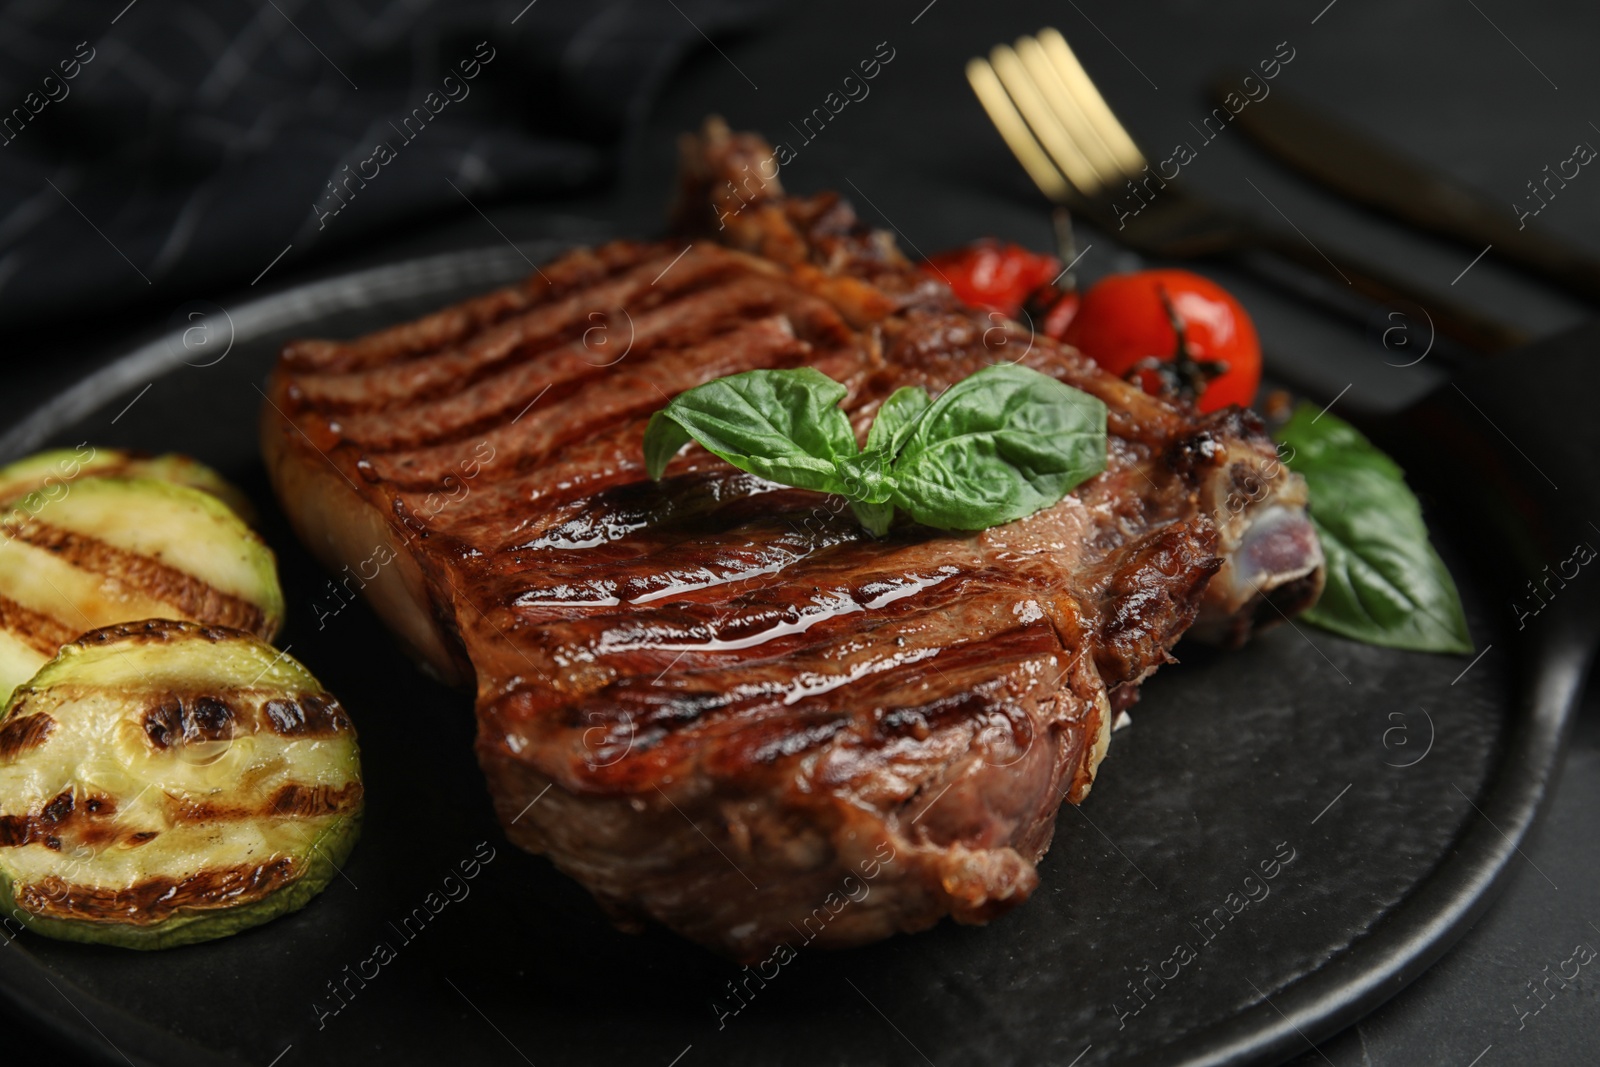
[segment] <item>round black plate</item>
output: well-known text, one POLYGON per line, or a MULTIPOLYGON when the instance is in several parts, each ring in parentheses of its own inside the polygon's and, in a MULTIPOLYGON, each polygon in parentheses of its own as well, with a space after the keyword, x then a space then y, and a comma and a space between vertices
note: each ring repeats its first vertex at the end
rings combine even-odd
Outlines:
MULTIPOLYGON (((1064 811, 1034 900, 988 928, 945 926, 850 952, 822 953, 796 938, 792 958, 743 971, 662 931, 616 933, 581 888, 501 838, 471 751, 474 728, 470 695, 440 687, 410 666, 362 603, 332 613, 328 579, 296 543, 268 490, 254 444, 261 382, 286 337, 352 335, 451 301, 527 270, 522 257, 505 249, 439 257, 320 282, 225 311, 201 308, 177 330, 69 391, 0 440, 0 459, 77 441, 194 453, 252 494, 279 559, 291 612, 282 642, 339 694, 359 722, 369 789, 365 836, 339 879, 303 912, 222 942, 148 954, 59 943, 20 933, 0 953, 3 994, 91 1055, 112 1063, 405 1064, 934 1064, 1270 1063, 1299 1051, 1391 995, 1424 968, 1479 914, 1537 812, 1588 654, 1574 627, 1565 639, 1518 640, 1492 562, 1541 515, 1536 502, 1498 527, 1445 527, 1435 532, 1462 589, 1481 659, 1408 654, 1354 644, 1308 627, 1282 626, 1238 654, 1182 646, 1182 660, 1148 684, 1086 804, 1064 811)), ((1421 483, 1436 516, 1475 506, 1481 484, 1421 483)), ((1486 420, 1468 440, 1487 455, 1508 455, 1486 420)))

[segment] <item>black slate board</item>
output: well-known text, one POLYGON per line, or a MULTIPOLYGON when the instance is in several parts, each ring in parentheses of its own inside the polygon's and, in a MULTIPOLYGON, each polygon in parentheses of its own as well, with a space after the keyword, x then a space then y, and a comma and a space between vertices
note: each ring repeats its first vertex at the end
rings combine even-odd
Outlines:
MULTIPOLYGON (((1588 596, 1558 600, 1519 635, 1506 602, 1517 586, 1582 539, 1595 481, 1582 465, 1595 444, 1547 417, 1507 426, 1508 412, 1535 410, 1489 368, 1380 430, 1428 499, 1440 545, 1461 586, 1482 659, 1412 655, 1356 645, 1312 629, 1281 628, 1238 654, 1180 647, 1183 662, 1150 682, 1087 804, 1064 812, 1035 900, 987 928, 945 927, 843 954, 801 950, 766 983, 749 978, 742 1009, 727 988, 747 975, 671 935, 614 933, 581 889, 500 838, 473 758, 470 698, 431 683, 407 663, 363 605, 317 623, 326 577, 295 542, 266 487, 254 446, 260 383, 280 342, 293 335, 353 335, 525 272, 521 256, 501 250, 446 256, 325 281, 232 309, 230 350, 159 339, 83 383, 0 440, 0 458, 78 441, 193 453, 242 485, 262 508, 291 608, 282 642, 347 703, 361 728, 369 793, 366 833, 345 873, 306 911, 227 941, 145 956, 19 936, 0 952, 0 992, 90 1055, 109 1062, 180 1064, 501 1063, 785 1064, 1270 1063, 1297 1052, 1391 995, 1436 957, 1486 905, 1542 797, 1593 642, 1588 596), (459 899, 399 930, 405 917, 451 886, 459 899), (460 863, 493 852, 474 879, 461 879, 460 863), (1260 865, 1293 854, 1268 882, 1260 865), (1172 974, 1180 942, 1194 954, 1172 974), (394 958, 370 964, 381 941, 394 958)), ((1554 358, 1592 347, 1593 336, 1550 345, 1554 358)))

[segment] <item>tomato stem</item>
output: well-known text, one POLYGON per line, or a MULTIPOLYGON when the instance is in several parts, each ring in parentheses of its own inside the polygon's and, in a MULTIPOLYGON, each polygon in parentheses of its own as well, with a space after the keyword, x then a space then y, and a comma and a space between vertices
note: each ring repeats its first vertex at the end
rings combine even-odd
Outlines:
POLYGON ((1192 403, 1204 392, 1208 384, 1228 371, 1230 365, 1224 360, 1200 360, 1195 358, 1187 340, 1184 324, 1177 312, 1164 285, 1156 284, 1157 292, 1176 337, 1176 349, 1170 360, 1154 355, 1144 357, 1133 364, 1125 378, 1135 384, 1142 384, 1142 373, 1148 371, 1156 377, 1160 386, 1160 395, 1180 397, 1192 403))

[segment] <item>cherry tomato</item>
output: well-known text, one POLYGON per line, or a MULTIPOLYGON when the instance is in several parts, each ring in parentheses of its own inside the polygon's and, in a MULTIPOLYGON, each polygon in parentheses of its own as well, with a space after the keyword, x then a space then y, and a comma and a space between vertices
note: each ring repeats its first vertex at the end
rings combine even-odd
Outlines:
POLYGON ((1089 289, 1060 336, 1118 377, 1137 373, 1146 391, 1155 394, 1174 388, 1194 393, 1199 411, 1211 412, 1231 404, 1249 406, 1259 386, 1261 354, 1257 335, 1249 315, 1231 295, 1210 280, 1185 270, 1163 269, 1108 276, 1089 289), (1182 324, 1182 342, 1172 319, 1182 324))
POLYGON ((1042 329, 1046 335, 1056 339, 1062 339, 1068 327, 1081 307, 1081 296, 1076 290, 1067 292, 1052 304, 1044 318, 1042 329))
POLYGON ((1037 254, 1016 244, 1003 244, 992 239, 982 241, 931 257, 923 266, 924 272, 947 283, 961 300, 971 306, 990 309, 1015 318, 1030 295, 1047 284, 1059 274, 1062 265, 1054 256, 1037 254))

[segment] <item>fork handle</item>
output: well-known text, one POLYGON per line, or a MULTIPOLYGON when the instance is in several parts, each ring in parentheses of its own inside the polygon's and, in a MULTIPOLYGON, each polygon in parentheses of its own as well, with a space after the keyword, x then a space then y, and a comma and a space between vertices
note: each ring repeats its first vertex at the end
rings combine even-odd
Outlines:
POLYGON ((1424 308, 1436 331, 1470 348, 1484 353, 1496 353, 1525 345, 1531 339, 1520 330, 1482 314, 1438 293, 1390 273, 1382 268, 1336 251, 1331 257, 1297 234, 1289 234, 1266 228, 1252 228, 1249 243, 1335 282, 1347 285, 1355 292, 1383 305, 1408 304, 1424 308))

